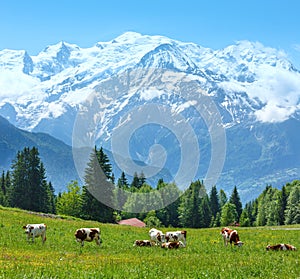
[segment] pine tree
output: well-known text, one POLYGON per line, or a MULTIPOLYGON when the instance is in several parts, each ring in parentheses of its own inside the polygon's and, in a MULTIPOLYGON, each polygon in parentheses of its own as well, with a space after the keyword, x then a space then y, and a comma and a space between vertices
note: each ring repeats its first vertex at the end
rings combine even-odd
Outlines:
POLYGON ((210 197, 209 201, 212 218, 210 225, 210 227, 214 226, 213 224, 215 223, 216 217, 219 212, 220 214, 220 206, 218 194, 216 186, 213 186, 210 193, 210 197))
POLYGON ((181 202, 179 208, 179 218, 181 226, 186 227, 199 228, 201 225, 201 223, 199 211, 201 200, 203 198, 206 196, 206 191, 204 186, 198 179, 196 182, 192 182, 189 188, 185 192, 183 196, 182 194, 181 202))
MULTIPOLYGON (((127 195, 125 191, 128 191, 129 189, 129 185, 126 176, 124 172, 122 172, 120 177, 118 180, 117 187, 114 189, 116 202, 116 207, 122 209, 127 200, 127 195)), ((119 214, 121 213, 120 211, 119 214)))
POLYGON ((230 197, 229 201, 230 203, 235 205, 237 213, 237 219, 236 221, 238 222, 243 209, 242 206, 242 205, 237 189, 237 187, 235 186, 230 197))
POLYGON ((132 182, 130 186, 131 191, 133 191, 133 192, 140 188, 140 181, 137 173, 135 171, 132 182))
POLYGON ((114 187, 110 181, 111 179, 111 169, 112 169, 107 156, 104 153, 102 148, 98 151, 95 146, 95 152, 92 152, 90 159, 85 170, 85 185, 83 188, 83 195, 82 199, 83 201, 82 210, 83 218, 92 220, 96 220, 102 222, 113 222, 113 209, 109 205, 113 206, 114 202, 114 197, 113 193, 114 187))
POLYGON ((112 165, 110 164, 108 156, 105 154, 102 147, 98 150, 97 149, 95 145, 95 149, 94 149, 97 156, 98 162, 103 172, 107 178, 108 180, 112 182, 112 165))
POLYGON ((48 200, 47 185, 44 166, 39 157, 39 153, 37 148, 34 147, 31 149, 27 147, 21 152, 19 151, 16 158, 13 162, 12 167, 12 173, 11 186, 9 190, 8 197, 9 205, 13 207, 17 207, 29 210, 45 212, 47 207, 48 200))
POLYGON ((210 224, 212 218, 211 209, 210 207, 208 195, 205 195, 205 196, 201 198, 201 201, 199 209, 200 221, 200 227, 203 228, 207 228, 211 225, 210 224))
POLYGON ((122 189, 128 189, 129 186, 128 181, 124 172, 123 170, 120 177, 118 180, 117 186, 122 189))

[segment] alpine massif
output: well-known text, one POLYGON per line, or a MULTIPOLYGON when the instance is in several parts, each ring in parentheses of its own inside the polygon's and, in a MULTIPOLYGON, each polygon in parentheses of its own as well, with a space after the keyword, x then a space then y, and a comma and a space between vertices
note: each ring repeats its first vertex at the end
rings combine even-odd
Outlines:
MULTIPOLYGON (((88 49, 64 42, 48 47, 36 56, 30 56, 26 51, 8 50, 0 50, 0 114, 18 128, 32 132, 44 132, 72 146, 74 124, 78 113, 89 99, 92 92, 107 97, 97 124, 97 143, 111 152, 111 141, 114 129, 124 123, 123 116, 134 117, 134 107, 142 108, 150 103, 170 108, 171 112, 179 111, 195 132, 199 145, 200 159, 189 163, 199 166, 196 171, 195 179, 203 179, 208 169, 214 148, 210 126, 203 115, 196 111, 189 90, 194 82, 210 98, 217 108, 226 137, 224 148, 224 166, 216 185, 230 193, 236 185, 243 201, 247 201, 259 195, 268 183, 278 188, 300 176, 300 105, 300 72, 290 63, 286 54, 282 51, 266 47, 259 43, 242 41, 220 50, 214 50, 191 43, 185 43, 160 36, 149 36, 128 32, 109 42, 100 42, 88 49), (176 79, 172 86, 186 92, 184 96, 172 93, 164 79, 156 73, 157 68, 178 75, 185 74, 189 81, 183 80, 178 84, 176 79), (133 70, 136 74, 134 78, 129 77, 133 70), (127 84, 131 89, 124 90, 127 84), (109 95, 117 90, 118 94, 109 95)), ((180 167, 180 141, 169 127, 164 127, 164 122, 154 122, 146 127, 142 125, 133 134, 128 144, 133 161, 146 163, 154 160, 151 156, 151 147, 155 145, 164 146, 167 156, 161 175, 171 179, 180 167)), ((47 169, 51 177, 64 170, 54 159, 52 168, 47 169)), ((53 184, 56 189, 60 189, 70 181, 62 180, 53 184)), ((124 169, 113 162, 117 178, 124 169)), ((1 160, 1 167, 9 168, 9 160, 1 160)), ((1 128, 1 141, 6 130, 1 128)), ((74 172, 74 179, 78 176, 74 172)), ((109 159, 114 160, 111 154, 109 159)))

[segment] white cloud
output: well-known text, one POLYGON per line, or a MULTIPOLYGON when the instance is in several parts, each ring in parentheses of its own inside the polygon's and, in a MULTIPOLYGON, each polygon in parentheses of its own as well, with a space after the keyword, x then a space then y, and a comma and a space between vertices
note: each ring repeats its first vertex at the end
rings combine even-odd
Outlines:
POLYGON ((300 100, 300 73, 292 72, 279 68, 267 66, 262 66, 258 69, 257 76, 257 80, 253 83, 247 85, 247 92, 250 97, 256 97, 266 104, 264 108, 256 112, 257 119, 264 122, 281 122, 285 120, 295 112, 300 100))
POLYGON ((281 122, 286 120, 296 111, 296 107, 280 107, 277 105, 272 103, 268 103, 260 110, 255 112, 255 117, 256 115, 257 119, 263 122, 281 122))
POLYGON ((28 92, 32 92, 33 87, 37 85, 38 83, 37 79, 18 71, 4 70, 1 69, 0 82, 0 100, 6 98, 13 99, 20 96, 24 95, 25 91, 28 95, 28 92))

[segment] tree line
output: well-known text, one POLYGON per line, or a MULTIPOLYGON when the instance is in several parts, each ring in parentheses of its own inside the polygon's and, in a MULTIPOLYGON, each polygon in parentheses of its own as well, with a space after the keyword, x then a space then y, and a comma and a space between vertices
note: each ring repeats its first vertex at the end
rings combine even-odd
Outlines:
POLYGON ((183 192, 173 183, 167 183, 159 179, 155 189, 148 185, 143 173, 135 174, 130 184, 123 171, 116 183, 109 157, 104 153, 103 148, 95 148, 91 155, 90 160, 85 170, 84 186, 80 186, 77 181, 71 181, 67 186, 67 191, 55 195, 51 182, 46 181, 45 168, 39 157, 38 149, 34 147, 32 149, 26 148, 18 153, 11 166, 11 171, 2 172, 0 195, 0 204, 4 206, 16 207, 28 210, 63 215, 68 215, 85 219, 111 223, 124 219, 136 217, 143 221, 149 226, 164 226, 200 228, 214 227, 231 225, 252 226, 295 224, 300 224, 300 180, 285 184, 280 190, 268 185, 257 198, 243 206, 236 185, 228 198, 222 188, 218 191, 216 186, 212 187, 208 194, 202 181, 198 180, 191 183, 188 189, 183 192), (98 186, 98 194, 111 202, 122 206, 123 211, 115 210, 103 204, 90 193, 91 188, 98 186), (168 189, 168 193, 179 197, 174 202, 163 208, 160 203, 164 189, 168 189), (137 205, 142 206, 148 203, 163 209, 142 213, 134 213, 137 205), (97 184, 101 179, 99 175, 99 164, 108 182, 104 188, 97 184), (151 197, 144 195, 135 195, 123 196, 124 191, 136 193, 152 193, 151 197))

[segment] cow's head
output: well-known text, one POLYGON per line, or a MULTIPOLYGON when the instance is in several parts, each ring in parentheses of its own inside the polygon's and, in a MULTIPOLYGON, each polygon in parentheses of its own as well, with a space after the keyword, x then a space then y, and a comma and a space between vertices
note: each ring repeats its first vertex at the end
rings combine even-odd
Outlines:
POLYGON ((239 247, 243 246, 244 243, 242 241, 238 241, 234 244, 237 245, 239 247))
POLYGON ((185 246, 183 242, 181 241, 177 242, 179 243, 179 248, 184 248, 185 246))
POLYGON ((25 230, 25 234, 26 234, 30 235, 32 230, 34 229, 34 227, 28 224, 29 225, 24 225, 23 228, 25 230))

